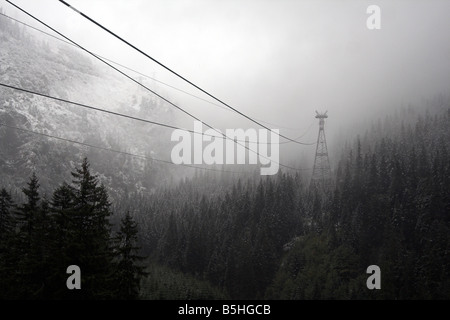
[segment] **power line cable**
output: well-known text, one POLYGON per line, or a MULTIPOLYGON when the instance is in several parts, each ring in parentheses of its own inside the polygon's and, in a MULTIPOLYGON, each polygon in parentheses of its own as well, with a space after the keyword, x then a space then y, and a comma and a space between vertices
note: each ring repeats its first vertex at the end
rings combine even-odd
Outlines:
MULTIPOLYGON (((113 149, 112 148, 108 148, 97 146, 90 144, 65 138, 38 132, 13 126, 8 125, 0 122, 0 126, 8 127, 9 128, 20 131, 55 139, 92 148, 111 152, 139 158, 173 165, 179 165, 167 160, 158 159, 151 157, 113 149)), ((211 168, 201 167, 192 165, 184 164, 178 164, 181 166, 203 170, 221 172, 242 174, 242 172, 233 171, 227 170, 222 170, 211 168)))
MULTIPOLYGON (((62 0, 58 1, 62 3, 83 17, 115 37, 135 50, 159 65, 165 69, 178 77, 213 99, 244 117, 258 125, 268 130, 271 128, 269 128, 238 110, 221 100, 207 91, 198 86, 189 80, 157 60, 146 53, 107 28, 101 24, 80 11, 69 4, 62 0)), ((298 144, 305 144, 300 142, 286 136, 278 133, 279 136, 285 139, 298 144)), ((9 0, 5 1, 10 2, 9 0)))
MULTIPOLYGON (((42 24, 54 32, 61 36, 75 45, 81 49, 94 57, 115 70, 129 79, 147 90, 156 96, 189 116, 198 121, 202 121, 192 114, 177 105, 166 98, 157 93, 143 84, 139 82, 122 71, 113 66, 112 65, 85 48, 53 28, 25 10, 16 5, 10 1, 6 0, 6 1, 15 7, 29 16, 42 24)), ((213 130, 214 128, 210 126, 204 123, 213 130)))
MULTIPOLYGON (((105 60, 123 68, 133 72, 144 77, 168 87, 205 102, 220 108, 229 112, 234 112, 226 107, 217 103, 211 101, 203 98, 181 89, 159 80, 134 69, 95 53, 93 53, 97 56, 105 60)), ((34 30, 51 37, 64 43, 72 46, 78 49, 80 48, 72 43, 40 29, 30 25, 24 22, 14 18, 0 12, 0 15, 5 17, 34 30)), ((279 128, 298 131, 300 129, 285 126, 266 121, 252 117, 255 119, 266 124, 275 126, 279 128)), ((296 141, 304 135, 295 138, 296 141)), ((291 143, 291 141, 288 142, 291 143)))
MULTIPOLYGON (((190 133, 217 138, 226 139, 222 136, 217 136, 182 128, 171 125, 166 124, 145 119, 124 114, 100 108, 91 106, 86 104, 76 102, 65 99, 59 98, 45 94, 26 89, 13 86, 6 84, 0 82, 0 86, 11 89, 35 95, 43 97, 57 101, 66 103, 85 108, 117 116, 151 124, 177 130, 182 130, 190 133)), ((242 142, 255 143, 262 143, 259 142, 236 139, 236 141, 242 142)), ((278 143, 266 142, 263 144, 276 144, 278 143)), ((288 143, 286 142, 280 142, 278 144, 288 143)))
MULTIPOLYGON (((135 120, 146 122, 153 124, 167 127, 186 131, 191 133, 195 133, 213 137, 222 138, 222 137, 213 136, 196 132, 191 130, 184 129, 147 120, 125 115, 94 107, 89 106, 63 99, 57 98, 50 96, 38 93, 24 89, 11 86, 0 83, 0 86, 21 91, 32 94, 67 103, 99 111, 129 118, 135 120)), ((150 160, 169 163, 175 165, 173 162, 158 159, 130 153, 107 148, 92 145, 72 140, 54 136, 29 130, 7 125, 0 122, 0 126, 3 126, 18 130, 61 140, 90 147, 113 152, 120 153, 132 156, 144 158, 150 160)), ((184 164, 180 164, 180 165, 188 167, 206 170, 235 173, 241 173, 234 171, 213 169, 207 168, 184 164)), ((310 168, 292 168, 298 171, 306 170, 310 170, 310 168)))
POLYGON ((24 92, 54 100, 70 104, 89 109, 109 114, 134 120, 143 122, 160 126, 173 129, 178 129, 194 133, 197 133, 193 131, 186 129, 180 128, 170 125, 141 118, 136 117, 99 108, 80 103, 71 101, 66 99, 59 98, 29 90, 1 83, 0 82, 0 86, 1 86, 15 90, 24 92))
MULTIPOLYGON (((244 172, 217 169, 185 164, 175 164, 171 161, 159 159, 147 156, 132 153, 98 146, 82 142, 60 137, 43 133, 38 132, 9 125, 0 122, 0 126, 6 127, 12 129, 37 135, 58 140, 80 145, 92 148, 101 150, 115 153, 122 154, 129 156, 162 163, 174 165, 178 166, 178 165, 191 168, 202 170, 219 172, 240 174, 244 172)), ((310 168, 296 169, 299 170, 313 170, 310 168)))
MULTIPOLYGON (((78 47, 123 75, 144 88, 166 102, 180 110, 199 122, 201 122, 211 129, 215 131, 220 135, 223 136, 237 144, 265 159, 277 164, 282 167, 296 171, 298 171, 298 169, 285 165, 281 163, 268 158, 262 155, 258 152, 253 150, 247 146, 241 144, 235 140, 225 135, 205 122, 203 122, 199 119, 193 115, 177 105, 149 88, 131 77, 122 71, 111 65, 111 64, 100 58, 85 48, 53 28, 25 10, 13 3, 9 0, 5 0, 10 4, 24 13, 35 20, 42 24, 51 30, 64 38, 74 44, 78 47)), ((299 144, 312 145, 315 143, 309 144, 301 143, 299 144)), ((272 131, 271 128, 267 130, 272 131)))

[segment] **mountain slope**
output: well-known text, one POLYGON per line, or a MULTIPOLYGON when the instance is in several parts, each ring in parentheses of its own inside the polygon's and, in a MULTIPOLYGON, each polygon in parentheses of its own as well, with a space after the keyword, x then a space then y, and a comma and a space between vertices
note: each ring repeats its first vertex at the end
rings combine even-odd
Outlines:
MULTIPOLYGON (((31 33, 4 17, 0 17, 0 82, 12 86, 113 111, 164 123, 175 123, 172 110, 142 88, 75 48, 63 43, 40 41, 31 33)), ((143 159, 83 146, 0 126, 0 184, 13 190, 25 183, 32 171, 36 171, 44 191, 50 192, 52 187, 64 180, 70 181, 70 168, 84 157, 88 156, 94 171, 102 173, 101 179, 114 195, 125 195, 129 190, 147 192, 157 185, 171 180, 170 172, 176 173, 180 168, 143 159)), ((0 122, 9 126, 21 128, 101 147, 167 160, 170 153, 165 142, 170 140, 170 130, 148 124, 114 116, 3 87, 0 87, 0 122)), ((156 88, 153 83, 145 85, 156 88)))

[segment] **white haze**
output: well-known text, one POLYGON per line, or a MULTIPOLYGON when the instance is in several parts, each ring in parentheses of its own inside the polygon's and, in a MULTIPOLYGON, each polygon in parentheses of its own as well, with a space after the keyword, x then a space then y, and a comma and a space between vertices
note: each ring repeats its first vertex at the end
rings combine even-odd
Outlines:
MULTIPOLYGON (((68 0, 69 3, 174 70, 241 111, 258 119, 270 122, 272 128, 289 127, 295 130, 281 129, 281 133, 294 138, 307 132, 301 140, 314 143, 317 133, 314 110, 328 111, 327 130, 328 143, 332 145, 336 132, 368 118, 382 116, 393 108, 420 103, 423 99, 441 93, 448 94, 450 86, 450 18, 450 1, 290 1, 236 0, 232 1, 188 0, 129 1, 95 0, 68 0), (366 29, 367 8, 371 3, 381 7, 381 30, 366 29)), ((118 41, 56 0, 15 0, 14 2, 86 47, 90 50, 206 99, 212 100, 118 41)), ((166 87, 164 94, 190 112, 217 128, 248 128, 257 126, 233 113, 166 87)), ((8 15, 43 28, 4 1, 2 5, 8 15)), ((282 148, 292 154, 313 153, 313 148, 289 144, 282 148)), ((192 128, 193 120, 176 111, 178 124, 192 128)))

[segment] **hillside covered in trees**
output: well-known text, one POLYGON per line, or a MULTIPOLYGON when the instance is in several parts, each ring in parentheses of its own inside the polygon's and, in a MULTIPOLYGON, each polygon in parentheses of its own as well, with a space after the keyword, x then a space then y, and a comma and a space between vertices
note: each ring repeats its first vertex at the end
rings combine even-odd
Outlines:
MULTIPOLYGON (((96 163, 93 169, 105 185, 111 198, 116 198, 130 191, 149 192, 157 186, 170 183, 173 176, 184 175, 178 167, 169 168, 156 161, 152 162, 145 160, 146 157, 163 159, 169 153, 167 144, 160 142, 170 140, 170 131, 140 122, 133 122, 91 109, 6 87, 0 85, 0 178, 4 187, 18 194, 34 171, 38 175, 42 192, 50 194, 55 185, 70 179, 71 169, 86 155, 92 163, 96 163), (138 155, 138 157, 129 157, 119 152, 104 152, 104 148, 138 155), (59 139, 50 139, 42 134, 70 140, 80 143, 68 143, 59 139)), ((4 11, 0 7, 0 83, 17 88, 89 106, 145 119, 157 119, 162 122, 172 123, 177 121, 172 109, 131 82, 124 81, 120 76, 74 46, 44 35, 2 15, 4 11)), ((142 77, 141 82, 147 85, 150 79, 142 77)))
POLYGON ((399 118, 387 117, 381 130, 375 126, 346 146, 336 171, 334 187, 325 193, 309 186, 308 180, 297 174, 282 172, 272 177, 254 178, 221 184, 221 174, 197 174, 193 179, 186 179, 174 188, 160 188, 150 195, 130 195, 111 205, 104 187, 90 173, 87 160, 72 172, 73 183, 57 186, 50 200, 38 193, 38 178, 33 175, 23 190, 25 202, 17 203, 4 188, 0 195, 0 226, 1 246, 0 275, 3 298, 76 298, 97 299, 120 298, 175 299, 448 299, 450 295, 450 165, 449 156, 450 130, 450 109, 444 104, 428 112, 415 114, 413 121, 403 122, 399 118), (65 289, 66 266, 75 262, 86 268, 81 297, 65 289), (369 290, 366 286, 368 265, 379 265, 382 276, 381 290, 369 290))
POLYGON ((365 135, 364 139, 357 138, 343 155, 336 172, 336 185, 327 195, 309 188, 308 182, 296 175, 282 173, 271 179, 240 181, 227 193, 213 197, 194 192, 199 182, 188 183, 139 202, 140 224, 143 248, 160 263, 209 281, 225 291, 233 298, 246 299, 443 299, 449 298, 450 242, 449 226, 450 198, 449 192, 450 164, 448 157, 450 134, 449 128, 450 110, 441 108, 437 114, 418 114, 412 123, 404 123, 388 117, 384 123, 385 131, 374 128, 365 135), (366 286, 368 265, 378 265, 382 273, 382 290, 370 291, 366 286))

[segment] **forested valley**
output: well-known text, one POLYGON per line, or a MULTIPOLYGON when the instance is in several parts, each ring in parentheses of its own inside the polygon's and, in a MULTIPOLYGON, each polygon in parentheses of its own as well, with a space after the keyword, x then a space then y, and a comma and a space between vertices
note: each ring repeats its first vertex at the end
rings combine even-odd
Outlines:
POLYGON ((39 193, 39 177, 32 175, 20 195, 3 188, 0 195, 0 294, 3 299, 315 299, 448 299, 450 295, 450 130, 450 110, 447 105, 430 111, 415 113, 410 122, 402 122, 402 117, 388 117, 343 147, 342 154, 334 171, 334 186, 324 191, 310 186, 308 175, 283 171, 272 177, 226 178, 224 173, 197 172, 194 177, 184 179, 175 187, 162 187, 148 194, 134 193, 112 203, 105 188, 89 170, 97 164, 86 159, 72 169, 72 181, 54 187, 53 195, 39 193), (66 290, 67 266, 72 264, 81 266, 83 290, 66 290), (379 265, 382 276, 382 290, 369 290, 366 285, 368 265, 379 265))

